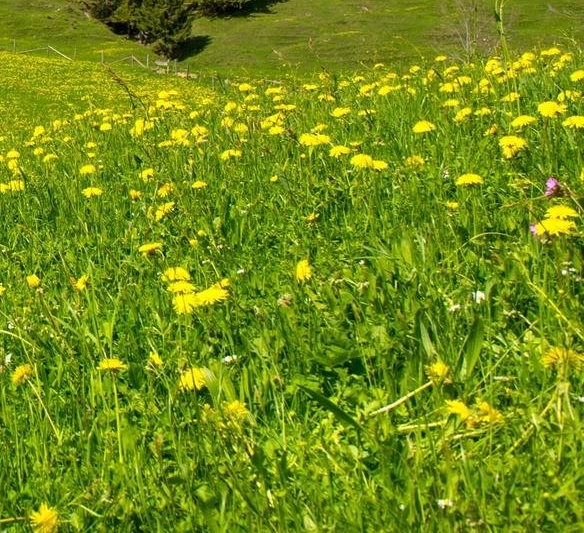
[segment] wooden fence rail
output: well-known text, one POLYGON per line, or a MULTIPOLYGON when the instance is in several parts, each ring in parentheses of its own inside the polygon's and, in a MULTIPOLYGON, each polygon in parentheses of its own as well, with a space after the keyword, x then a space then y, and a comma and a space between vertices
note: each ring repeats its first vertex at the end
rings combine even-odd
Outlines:
MULTIPOLYGON (((153 62, 149 61, 151 56, 147 55, 144 61, 132 55, 110 61, 107 61, 105 51, 98 52, 99 56, 99 63, 112 65, 123 63, 142 68, 155 70, 157 73, 172 74, 182 77, 195 77, 190 74, 188 63, 185 68, 180 68, 177 60, 172 61, 167 59, 156 58, 153 62)), ((75 61, 77 54, 76 49, 71 57, 50 45, 23 50, 17 50, 17 42, 15 38, 12 41, 12 52, 19 54, 37 54, 40 52, 46 52, 47 57, 52 54, 69 61, 75 61)))

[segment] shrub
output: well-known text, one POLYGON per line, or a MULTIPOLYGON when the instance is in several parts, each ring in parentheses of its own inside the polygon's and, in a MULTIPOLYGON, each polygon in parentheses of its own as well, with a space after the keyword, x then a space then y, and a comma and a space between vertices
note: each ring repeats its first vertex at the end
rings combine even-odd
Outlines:
POLYGON ((199 0, 196 2, 197 10, 200 15, 210 16, 230 14, 242 10, 247 5, 251 4, 252 0, 199 0))

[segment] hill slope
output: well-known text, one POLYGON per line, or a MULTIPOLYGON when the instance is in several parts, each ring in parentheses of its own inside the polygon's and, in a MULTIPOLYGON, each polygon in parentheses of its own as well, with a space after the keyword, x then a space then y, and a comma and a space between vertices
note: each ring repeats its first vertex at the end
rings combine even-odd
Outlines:
MULTIPOLYGON (((321 67, 328 69, 354 68, 361 62, 408 62, 442 53, 463 56, 475 51, 488 53, 496 49, 498 41, 493 14, 494 2, 475 0, 392 0, 330 0, 318 2, 311 0, 256 0, 253 10, 236 17, 196 20, 193 29, 193 36, 184 56, 190 67, 204 70, 231 71, 234 67, 252 71, 272 71, 286 64, 305 71, 321 67)), ((53 0, 50 4, 42 1, 0 0, 0 50, 24 50, 52 46, 69 56, 82 59, 114 61, 135 54, 144 62, 149 50, 108 31, 106 27, 84 15, 72 0, 53 0)), ((505 8, 505 23, 511 46, 522 49, 575 39, 581 42, 584 38, 584 5, 576 0, 515 0, 505 8)))

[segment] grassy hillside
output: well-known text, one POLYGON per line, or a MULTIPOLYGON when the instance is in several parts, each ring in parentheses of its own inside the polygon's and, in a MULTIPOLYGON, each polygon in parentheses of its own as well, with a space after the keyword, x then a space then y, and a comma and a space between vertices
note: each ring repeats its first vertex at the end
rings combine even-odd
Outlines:
POLYGON ((260 76, 218 84, 213 91, 174 77, 148 77, 121 68, 122 81, 96 65, 1 54, 0 101, 18 109, 21 121, 0 117, 0 441, 0 529, 8 533, 107 532, 323 532, 583 531, 584 261, 584 160, 581 149, 584 126, 584 55, 576 50, 552 48, 514 58, 512 70, 500 60, 470 64, 441 58, 407 69, 386 65, 337 75, 287 76, 278 81, 260 76))
POLYGON ((138 45, 113 34, 104 26, 86 17, 71 0, 0 0, 0 50, 14 50, 23 51, 43 47, 50 45, 72 58, 100 61, 102 50, 107 59, 111 61, 135 54, 145 57, 145 50, 138 45))
MULTIPOLYGON (((196 21, 193 31, 200 41, 208 43, 193 60, 197 65, 208 68, 227 66, 252 69, 273 67, 285 63, 305 69, 317 67, 334 68, 348 67, 353 68, 362 61, 372 64, 378 61, 391 62, 405 62, 446 52, 460 56, 466 53, 461 48, 462 42, 469 51, 490 52, 498 45, 493 13, 494 1, 484 0, 330 0, 317 2, 312 0, 290 0, 275 3, 246 17, 196 21)), ((559 40, 584 37, 584 4, 576 0, 547 1, 543 0, 517 0, 508 2, 506 11, 510 43, 515 47, 524 49, 537 45, 545 45, 559 40)))
MULTIPOLYGON (((257 0, 254 8, 239 17, 196 20, 186 62, 192 70, 215 70, 226 73, 249 71, 273 72, 284 64, 302 70, 355 68, 360 62, 408 62, 445 52, 460 57, 474 51, 489 52, 496 48, 498 40, 495 31, 492 0, 291 0, 283 1, 257 0)), ((111 33, 102 25, 89 19, 69 0, 42 1, 0 0, 0 50, 13 50, 15 39, 17 50, 23 50, 51 45, 72 57, 99 61, 103 50, 106 60, 111 61, 135 54, 144 60, 148 50, 111 33)), ((511 45, 521 49, 584 37, 584 4, 577 0, 510 0, 505 11, 508 34, 511 45)))

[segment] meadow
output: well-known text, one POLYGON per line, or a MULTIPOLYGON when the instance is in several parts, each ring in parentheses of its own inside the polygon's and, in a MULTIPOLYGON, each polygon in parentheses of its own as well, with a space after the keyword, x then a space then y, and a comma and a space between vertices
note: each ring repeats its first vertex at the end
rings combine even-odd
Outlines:
POLYGON ((581 315, 584 164, 582 151, 584 56, 577 48, 553 46, 463 63, 443 55, 402 68, 380 62, 353 72, 231 78, 210 84, 141 75, 134 71, 1 54, 4 125, 0 139, 0 443, 0 527, 4 531, 399 531, 582 531, 582 442, 584 331, 581 315), (43 82, 37 97, 25 80, 43 82))

